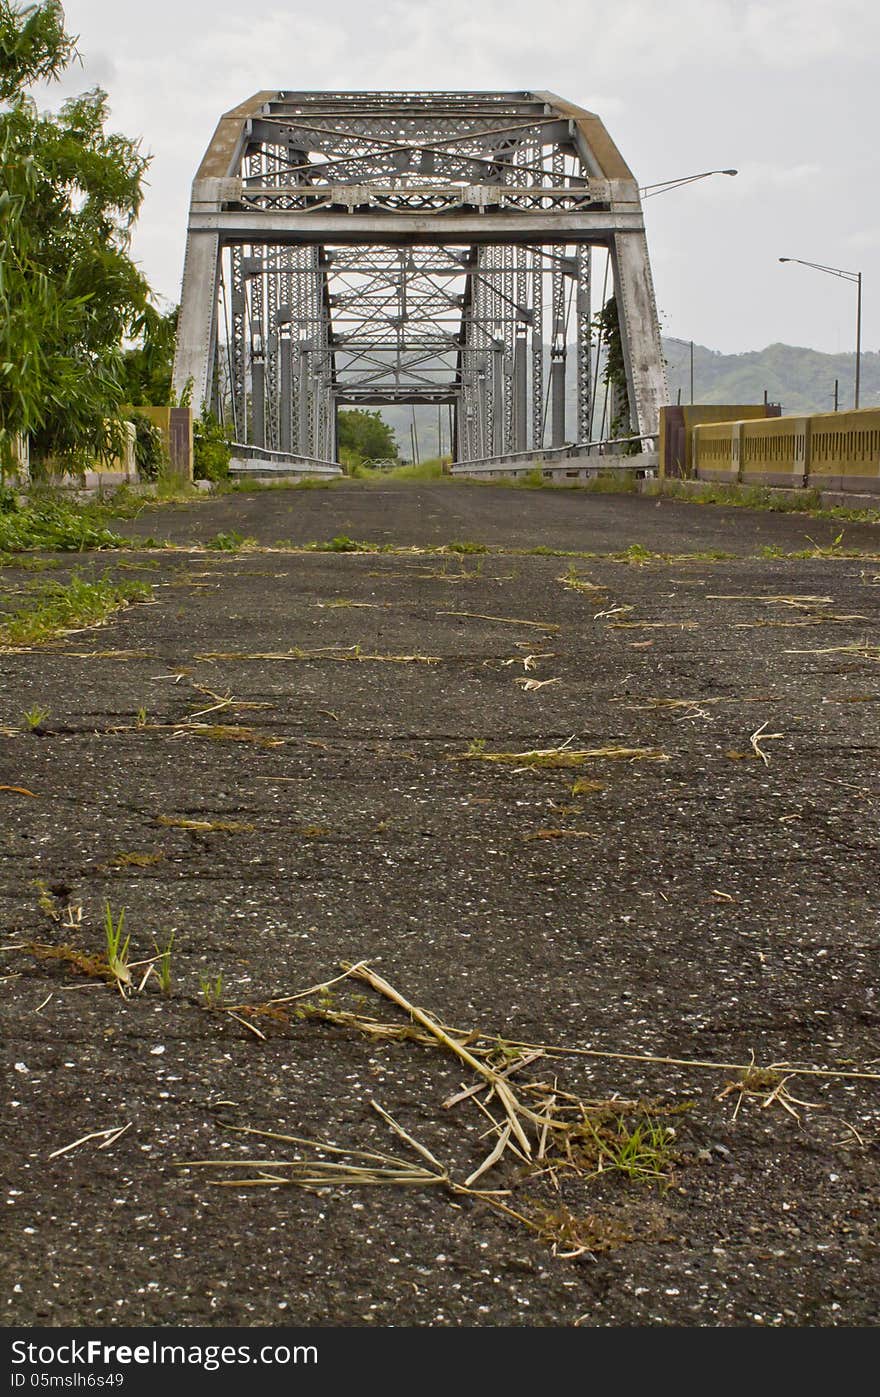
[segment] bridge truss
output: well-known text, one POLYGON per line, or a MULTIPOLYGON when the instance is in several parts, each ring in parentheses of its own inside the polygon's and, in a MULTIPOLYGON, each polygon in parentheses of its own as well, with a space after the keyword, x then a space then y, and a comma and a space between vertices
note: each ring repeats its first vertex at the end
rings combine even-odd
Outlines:
POLYGON ((336 457, 336 410, 339 405, 428 404, 452 408, 454 459, 463 462, 592 439, 596 377, 592 276, 593 249, 605 250, 616 299, 630 419, 617 425, 617 434, 653 435, 666 391, 655 302, 637 183, 598 117, 547 93, 390 92, 386 93, 262 92, 221 118, 193 184, 174 375, 174 389, 214 408, 242 444, 330 462, 336 457), (575 389, 575 412, 565 412, 570 383, 575 389))

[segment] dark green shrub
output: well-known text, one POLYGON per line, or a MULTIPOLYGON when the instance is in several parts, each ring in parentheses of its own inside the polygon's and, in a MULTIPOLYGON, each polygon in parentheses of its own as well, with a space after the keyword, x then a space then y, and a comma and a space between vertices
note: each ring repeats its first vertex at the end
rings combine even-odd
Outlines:
POLYGON ((144 414, 135 411, 129 414, 129 419, 135 427, 136 436, 134 450, 135 460, 139 476, 144 480, 156 481, 164 471, 167 461, 162 435, 158 427, 144 414))
POLYGON ((231 455, 231 447, 224 427, 212 413, 206 412, 201 419, 195 421, 193 427, 194 456, 193 461, 193 475, 196 480, 202 479, 216 482, 228 478, 231 455))

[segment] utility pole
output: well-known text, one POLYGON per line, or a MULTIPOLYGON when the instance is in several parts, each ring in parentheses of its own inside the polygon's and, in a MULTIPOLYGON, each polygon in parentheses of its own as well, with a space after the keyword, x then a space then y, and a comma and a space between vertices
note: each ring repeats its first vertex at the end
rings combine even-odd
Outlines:
POLYGON ((854 399, 854 408, 858 409, 860 405, 862 291, 862 271, 854 272, 793 258, 779 257, 779 263, 797 263, 818 271, 829 274, 856 284, 857 288, 855 368, 854 399))
POLYGON ((690 342, 690 404, 693 405, 694 401, 694 343, 692 339, 690 342))
POLYGON ((860 271, 857 275, 857 330, 856 353, 854 406, 858 410, 860 401, 860 378, 861 356, 861 316, 862 294, 862 275, 860 271))

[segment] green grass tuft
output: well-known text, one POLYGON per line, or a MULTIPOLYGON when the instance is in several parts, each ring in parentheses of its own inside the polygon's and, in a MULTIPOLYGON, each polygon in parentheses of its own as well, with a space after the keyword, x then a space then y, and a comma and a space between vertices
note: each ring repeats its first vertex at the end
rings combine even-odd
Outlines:
POLYGON ((218 532, 212 539, 208 540, 205 546, 209 549, 222 552, 237 553, 257 544, 257 539, 250 537, 245 537, 235 530, 231 530, 227 532, 218 532))
POLYGON ((24 646, 43 643, 69 631, 101 623, 116 611, 134 603, 148 601, 152 595, 152 588, 141 582, 121 582, 105 577, 90 581, 75 573, 67 584, 51 582, 41 583, 31 591, 26 604, 9 613, 0 612, 0 646, 24 646))

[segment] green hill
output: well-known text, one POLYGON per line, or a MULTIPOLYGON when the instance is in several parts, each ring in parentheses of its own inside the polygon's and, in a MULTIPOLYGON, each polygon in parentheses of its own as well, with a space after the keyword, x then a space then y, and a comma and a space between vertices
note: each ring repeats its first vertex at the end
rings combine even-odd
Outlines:
MULTIPOLYGON (((853 353, 832 355, 810 349, 777 343, 758 351, 727 355, 695 343, 694 350, 694 401, 706 403, 761 403, 766 390, 768 401, 780 403, 784 414, 795 414, 832 411, 834 406, 834 384, 837 379, 840 409, 852 407, 855 357, 853 353)), ((669 385, 669 402, 690 402, 690 342, 666 337, 662 341, 669 385)), ((860 406, 880 406, 880 352, 862 352, 860 406)), ((437 454, 437 409, 416 407, 415 414, 422 460, 437 454)), ((403 458, 411 456, 410 433, 413 412, 410 407, 384 408, 381 413, 394 429, 403 458)), ((569 347, 568 435, 573 431, 575 405, 574 346, 569 347)), ((449 451, 447 415, 443 412, 444 450, 449 451)), ((601 400, 595 430, 601 419, 601 400)))
MULTIPOLYGON (((838 380, 840 409, 852 407, 855 357, 853 353, 832 355, 805 348, 776 343, 762 350, 727 356, 700 345, 694 345, 694 398, 696 402, 716 403, 761 402, 766 390, 769 401, 781 403, 784 414, 832 411, 834 406, 834 382, 838 380)), ((690 402, 689 341, 663 339, 671 401, 676 402, 679 389, 682 403, 690 402)), ((880 406, 880 352, 862 352, 860 406, 880 406)))

